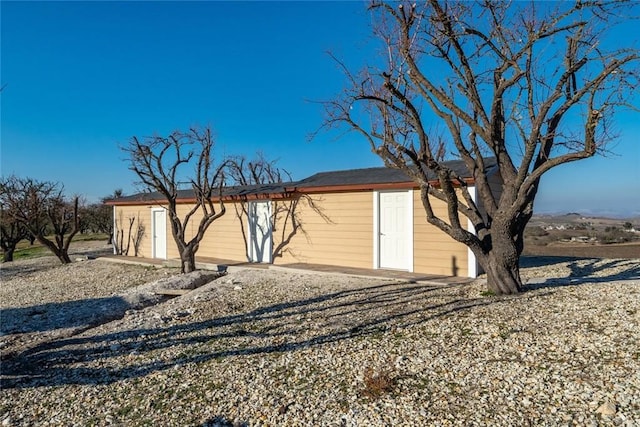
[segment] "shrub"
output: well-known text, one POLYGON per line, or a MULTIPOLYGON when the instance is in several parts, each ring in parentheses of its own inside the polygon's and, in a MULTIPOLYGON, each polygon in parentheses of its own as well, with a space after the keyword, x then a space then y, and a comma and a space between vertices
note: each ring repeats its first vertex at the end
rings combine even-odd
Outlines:
POLYGON ((395 388, 397 382, 393 375, 393 369, 385 369, 378 371, 374 371, 371 367, 367 367, 364 372, 364 379, 363 377, 364 386, 361 392, 362 396, 374 400, 379 398, 384 394, 392 392, 395 388))

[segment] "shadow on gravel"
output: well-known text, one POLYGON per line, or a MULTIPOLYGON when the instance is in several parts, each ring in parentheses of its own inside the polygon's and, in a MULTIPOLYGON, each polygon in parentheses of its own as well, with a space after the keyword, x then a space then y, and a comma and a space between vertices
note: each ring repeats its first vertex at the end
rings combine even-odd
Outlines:
POLYGON ((114 319, 122 317, 126 311, 130 307, 129 303, 119 296, 50 303, 25 307, 0 309, 0 329, 3 335, 7 335, 69 328, 86 327, 100 323, 104 323, 105 319, 114 319))
MULTIPOLYGON (((393 282, 334 292, 299 300, 278 303, 239 313, 236 308, 229 306, 230 313, 202 321, 188 322, 188 313, 178 313, 172 318, 162 318, 166 326, 125 330, 103 334, 61 339, 36 346, 11 359, 3 362, 1 388, 26 388, 47 385, 83 384, 87 385, 108 384, 122 380, 143 377, 152 373, 191 364, 232 357, 244 357, 292 352, 360 337, 374 339, 382 334, 401 332, 404 327, 421 324, 476 307, 508 302, 520 296, 494 297, 473 297, 466 292, 465 285, 432 285, 416 283, 397 283, 393 282)), ((616 260, 605 262, 597 258, 585 264, 582 258, 571 263, 571 276, 527 285, 528 290, 632 279, 640 279, 640 265, 616 260), (585 277, 610 267, 619 267, 617 273, 604 277, 585 277)), ((534 295, 542 297, 550 293, 546 292, 534 295)))
POLYGON ((233 422, 225 417, 220 416, 216 416, 204 422, 200 427, 247 427, 249 426, 248 422, 240 421, 233 422))
POLYGON ((107 384, 126 379, 141 377, 157 371, 224 358, 290 352, 359 337, 375 337, 388 332, 394 333, 404 327, 423 323, 474 307, 492 304, 506 300, 500 297, 486 298, 472 298, 465 294, 464 285, 435 286, 411 283, 391 283, 335 292, 306 299, 269 305, 247 312, 216 317, 205 321, 175 324, 164 327, 128 330, 100 335, 63 339, 37 346, 4 363, 2 369, 2 388, 24 388, 45 385, 82 384, 107 384))
MULTIPOLYGON (((57 268, 64 267, 50 252, 46 252, 39 256, 31 258, 31 260, 38 260, 40 262, 27 266, 18 261, 14 262, 2 263, 0 270, 0 280, 9 280, 17 276, 26 276, 35 273, 42 273, 48 270, 57 268)), ((89 259, 95 259, 103 256, 112 254, 113 250, 109 247, 104 248, 85 249, 70 251, 69 256, 73 262, 76 258, 89 259)))
POLYGON ((587 258, 564 256, 546 256, 528 255, 526 256, 521 256, 520 261, 520 268, 533 268, 542 267, 555 264, 562 263, 566 263, 575 262, 586 259, 591 259, 587 258))
POLYGON ((50 259, 42 257, 37 258, 44 258, 46 261, 26 267, 20 263, 16 262, 10 263, 2 263, 0 270, 0 280, 5 281, 9 280, 15 277, 24 276, 38 272, 45 272, 51 269, 60 267, 60 262, 50 259))
POLYGON ((597 258, 553 257, 524 257, 521 261, 521 267, 534 267, 560 263, 567 263, 571 271, 568 277, 544 279, 538 282, 530 282, 524 287, 528 290, 565 286, 571 286, 594 283, 601 283, 624 280, 636 280, 640 279, 640 263, 635 262, 628 260, 608 260, 597 258), (616 273, 600 276, 598 276, 601 272, 612 268, 616 273), (529 258, 535 258, 531 261, 529 258))

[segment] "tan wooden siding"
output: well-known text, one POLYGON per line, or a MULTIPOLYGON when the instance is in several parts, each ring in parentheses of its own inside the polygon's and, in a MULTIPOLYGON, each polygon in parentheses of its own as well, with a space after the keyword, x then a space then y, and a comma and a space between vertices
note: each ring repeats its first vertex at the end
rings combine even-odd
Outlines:
MULTIPOLYGON (((467 248, 464 244, 457 242, 436 227, 427 222, 425 213, 420 196, 420 190, 415 190, 414 195, 414 272, 419 273, 445 275, 468 276, 468 253, 467 248)), ((447 218, 446 204, 438 200, 432 200, 433 209, 435 214, 443 219, 447 218)))
MULTIPOLYGON (((272 211, 280 213, 276 216, 273 232, 274 264, 301 262, 363 268, 371 268, 373 264, 373 191, 344 193, 325 193, 302 197, 297 203, 291 200, 272 201, 272 211), (299 227, 293 230, 292 214, 296 217, 299 227), (295 211, 287 216, 286 211, 293 206, 295 211)), ((425 213, 420 198, 420 192, 415 189, 413 204, 413 237, 414 269, 415 273, 467 276, 468 272, 468 251, 465 245, 456 242, 443 232, 426 222, 425 213)), ((226 214, 211 224, 200 246, 196 256, 246 262, 246 240, 241 230, 247 226, 246 217, 238 218, 236 207, 240 205, 228 202, 226 214)), ((125 235, 128 229, 128 218, 136 218, 146 228, 138 255, 144 257, 151 257, 151 206, 116 206, 116 215, 124 225, 125 235)), ((172 236, 170 221, 167 215, 167 258, 180 258, 172 236)), ((194 235, 201 217, 199 211, 191 219, 186 234, 189 239, 194 235)), ((446 204, 434 200, 434 211, 438 215, 446 219, 446 204)), ((184 217, 191 205, 178 205, 178 215, 184 217)), ((133 256, 133 249, 128 255, 133 256)))
MULTIPOLYGON (((114 234, 119 244, 122 237, 122 246, 126 247, 128 242, 130 242, 137 229, 138 225, 142 226, 143 233, 138 250, 138 256, 143 257, 151 257, 152 253, 151 246, 151 211, 150 206, 115 206, 115 223, 116 229, 114 234), (131 233, 130 234, 129 227, 131 218, 134 220, 131 233)), ((129 243, 129 256, 134 256, 135 252, 133 243, 129 243)))
MULTIPOLYGON (((196 254, 197 257, 203 257, 216 258, 235 261, 246 261, 246 248, 240 221, 235 209, 235 204, 229 202, 225 204, 226 211, 224 215, 213 222, 208 228, 196 254)), ((196 233, 202 217, 202 213, 199 209, 191 218, 185 231, 185 240, 190 240, 196 233)), ((168 223, 169 228, 168 233, 167 252, 168 258, 179 258, 179 254, 171 234, 170 227, 168 223)), ((180 218, 184 218, 193 205, 187 204, 181 204, 177 206, 177 213, 180 218)), ((220 205, 215 205, 218 210, 220 205)))
MULTIPOLYGON (((237 261, 246 261, 246 248, 240 225, 240 220, 236 214, 233 203, 226 203, 227 211, 223 216, 212 223, 207 230, 197 253, 197 257, 209 257, 237 261)), ((137 256, 152 258, 151 219, 151 208, 160 207, 148 205, 144 206, 116 206, 116 215, 118 228, 122 227, 125 233, 125 243, 128 235, 129 218, 139 218, 141 223, 146 228, 137 256)), ((167 213, 166 245, 168 259, 179 259, 179 254, 172 234, 170 220, 167 213)), ((185 236, 187 240, 191 239, 195 234, 202 216, 201 212, 196 212, 191 218, 185 231, 185 236)), ((177 206, 177 214, 183 219, 193 205, 181 204, 177 206)), ((134 255, 132 246, 129 252, 130 257, 134 255)))
MULTIPOLYGON (((273 260, 277 264, 300 262, 366 268, 372 268, 373 244, 373 192, 352 192, 350 193, 333 193, 315 194, 311 196, 316 210, 303 198, 298 204, 295 213, 299 219, 301 228, 292 236, 290 244, 273 260)), ((274 248, 282 239, 281 234, 277 230, 282 230, 281 224, 276 224, 276 230, 274 234, 274 248)), ((291 228, 289 223, 289 233, 291 228)))

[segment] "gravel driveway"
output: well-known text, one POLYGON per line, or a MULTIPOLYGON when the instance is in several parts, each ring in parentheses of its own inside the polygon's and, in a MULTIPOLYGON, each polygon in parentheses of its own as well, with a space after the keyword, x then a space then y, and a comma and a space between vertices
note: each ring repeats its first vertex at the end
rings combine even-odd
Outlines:
POLYGON ((177 298, 142 308, 119 306, 114 302, 137 285, 174 275, 175 271, 89 260, 61 267, 48 257, 3 266, 0 299, 3 353, 0 422, 4 425, 148 425, 175 426, 280 425, 375 426, 398 425, 525 426, 529 425, 640 426, 640 260, 565 260, 548 266, 550 260, 528 258, 522 275, 531 280, 530 290, 516 297, 486 297, 481 279, 473 284, 448 286, 269 270, 245 270, 231 273, 177 298), (26 314, 31 317, 52 317, 52 323, 42 319, 23 331, 9 317, 26 314), (99 312, 102 306, 121 310, 110 322, 99 324, 88 314, 99 312))

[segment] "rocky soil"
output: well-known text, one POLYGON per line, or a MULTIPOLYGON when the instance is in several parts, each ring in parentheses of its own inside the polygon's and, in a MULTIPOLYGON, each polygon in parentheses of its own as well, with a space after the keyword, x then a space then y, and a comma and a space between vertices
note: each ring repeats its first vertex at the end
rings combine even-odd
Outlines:
POLYGON ((0 296, 3 363, 0 397, 1 425, 152 425, 174 426, 286 425, 368 426, 375 425, 546 426, 640 426, 640 260, 562 260, 527 258, 523 274, 530 284, 526 293, 512 297, 496 297, 485 294, 482 279, 467 285, 447 285, 268 270, 242 270, 225 275, 179 297, 150 301, 149 296, 160 287, 169 286, 175 271, 89 260, 62 267, 49 257, 2 266, 0 296))

